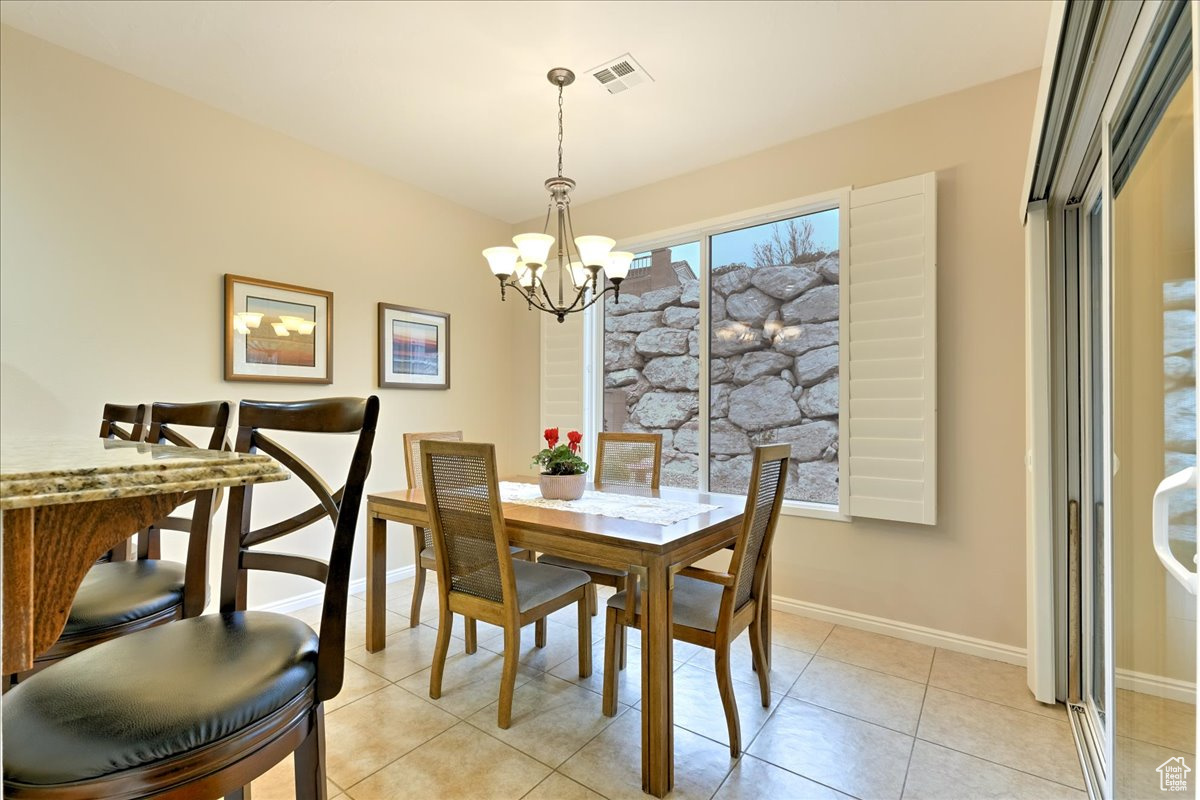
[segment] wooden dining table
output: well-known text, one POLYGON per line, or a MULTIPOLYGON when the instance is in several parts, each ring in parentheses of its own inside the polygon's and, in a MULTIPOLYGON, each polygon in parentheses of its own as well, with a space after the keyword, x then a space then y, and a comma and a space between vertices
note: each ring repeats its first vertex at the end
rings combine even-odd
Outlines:
MULTIPOLYGON (((661 798, 672 789, 674 778, 673 739, 673 688, 672 591, 677 570, 730 545, 741 528, 746 497, 672 488, 649 490, 616 487, 599 491, 711 505, 717 507, 665 526, 613 517, 513 503, 503 503, 505 523, 511 544, 528 549, 627 570, 640 586, 645 628, 642 632, 642 783, 644 791, 661 798)), ((367 590, 367 650, 374 652, 384 649, 387 522, 397 522, 428 528, 429 518, 423 493, 419 488, 371 494, 368 499, 367 590)), ((509 478, 505 480, 535 482, 529 478, 509 478)))
POLYGON ((49 649, 62 633, 75 595, 87 571, 99 557, 188 500, 194 491, 287 479, 290 474, 269 456, 80 437, 31 439, 0 442, 0 536, 3 548, 2 598, 3 632, 0 654, 3 675, 32 669, 35 656, 49 649))

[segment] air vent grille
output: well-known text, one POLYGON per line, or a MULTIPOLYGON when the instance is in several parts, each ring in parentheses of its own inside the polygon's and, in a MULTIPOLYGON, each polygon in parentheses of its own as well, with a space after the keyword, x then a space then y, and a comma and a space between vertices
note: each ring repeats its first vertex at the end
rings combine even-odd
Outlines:
POLYGON ((627 53, 588 71, 610 94, 615 94, 643 83, 654 80, 630 54, 627 53))

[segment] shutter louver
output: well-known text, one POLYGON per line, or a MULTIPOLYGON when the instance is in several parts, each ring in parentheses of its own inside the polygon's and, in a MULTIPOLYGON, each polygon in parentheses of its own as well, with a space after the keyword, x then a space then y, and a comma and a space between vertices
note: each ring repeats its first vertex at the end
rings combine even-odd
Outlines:
POLYGON ((587 372, 584 361, 584 314, 569 314, 562 324, 548 314, 536 312, 541 317, 540 424, 543 428, 557 427, 564 432, 571 429, 585 431, 586 410, 585 403, 586 392, 585 383, 587 372))
POLYGON ((849 482, 847 513, 854 516, 929 524, 936 523, 936 176, 932 173, 850 191, 849 262, 843 273, 843 289, 849 293, 841 332, 849 353, 848 408, 842 409, 843 437, 848 444, 849 458, 844 460, 843 479, 849 482))

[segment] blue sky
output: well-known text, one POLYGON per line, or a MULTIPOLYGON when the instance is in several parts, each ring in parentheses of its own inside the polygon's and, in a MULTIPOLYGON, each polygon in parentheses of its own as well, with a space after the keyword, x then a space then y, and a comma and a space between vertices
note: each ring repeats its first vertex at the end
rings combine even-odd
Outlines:
MULTIPOLYGON (((770 238, 775 227, 787 225, 785 221, 756 226, 728 232, 712 237, 712 266, 718 267, 731 263, 740 262, 753 266, 753 245, 770 238)), ((817 248, 827 251, 837 249, 839 230, 837 208, 808 215, 807 219, 814 227, 813 239, 817 248)), ((698 274, 700 259, 700 242, 693 242, 670 248, 673 261, 686 260, 692 267, 693 272, 698 274)))

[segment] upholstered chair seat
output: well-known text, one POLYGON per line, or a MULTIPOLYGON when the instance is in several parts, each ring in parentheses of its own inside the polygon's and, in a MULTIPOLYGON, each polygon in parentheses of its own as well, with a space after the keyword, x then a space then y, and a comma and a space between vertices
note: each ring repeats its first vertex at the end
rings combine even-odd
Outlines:
MULTIPOLYGON (((711 632, 716 632, 722 596, 724 591, 722 585, 680 575, 675 577, 673 593, 673 624, 711 632)), ((625 613, 627 602, 627 591, 620 591, 608 600, 608 607, 621 613, 625 613)), ((640 617, 641 609, 640 601, 637 611, 640 617)))
POLYGON ((63 631, 63 637, 85 636, 91 633, 161 616, 174 617, 183 603, 185 580, 185 565, 177 562, 157 560, 107 562, 94 565, 85 576, 76 595, 63 631))
POLYGON ((623 583, 628 573, 624 570, 577 560, 561 556, 547 554, 540 557, 538 562, 564 568, 584 571, 593 576, 605 576, 618 579, 623 583))
MULTIPOLYGON (((4 698, 4 768, 7 787, 57 785, 96 780, 130 769, 150 765, 161 766, 206 747, 244 736, 249 728, 314 690, 318 637, 307 624, 288 616, 265 612, 234 612, 197 617, 147 629, 105 642, 55 664, 19 683, 4 698), (155 671, 143 669, 146 663, 155 664, 155 671)), ((312 698, 297 706, 297 714, 309 712, 312 698)))

